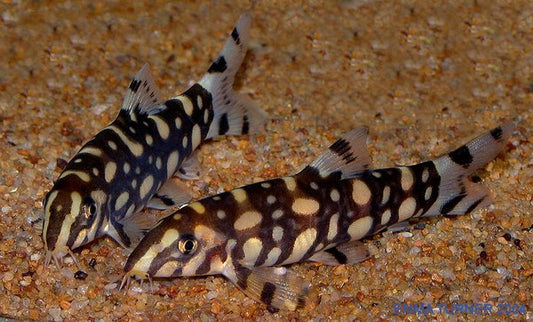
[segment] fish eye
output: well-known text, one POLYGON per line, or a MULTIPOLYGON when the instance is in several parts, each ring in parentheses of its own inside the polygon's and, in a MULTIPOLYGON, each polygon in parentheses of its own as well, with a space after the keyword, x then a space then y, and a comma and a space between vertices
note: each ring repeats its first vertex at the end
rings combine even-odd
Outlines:
POLYGON ((87 220, 93 217, 96 213, 97 209, 95 201, 90 197, 85 197, 82 203, 82 210, 81 208, 82 214, 84 214, 87 220))
POLYGON ((186 235, 179 240, 178 244, 178 248, 180 252, 186 255, 188 255, 192 253, 196 250, 198 242, 197 241, 194 237, 190 235, 186 235))

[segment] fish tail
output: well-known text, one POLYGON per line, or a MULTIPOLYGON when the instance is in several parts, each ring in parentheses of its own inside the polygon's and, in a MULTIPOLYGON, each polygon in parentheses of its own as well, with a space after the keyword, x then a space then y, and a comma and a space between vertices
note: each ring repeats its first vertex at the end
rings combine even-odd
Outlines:
POLYGON ((440 214, 457 215, 468 213, 480 207, 486 206, 491 203, 488 191, 482 184, 473 182, 469 177, 477 170, 483 167, 496 157, 504 148, 507 141, 516 127, 516 123, 512 122, 508 122, 485 133, 466 144, 451 152, 433 161, 436 169, 440 177, 439 192, 437 199, 430 209, 423 216, 432 216, 440 214))
POLYGON ((251 21, 251 14, 248 12, 242 15, 228 38, 222 51, 218 57, 209 68, 208 71, 198 83, 207 89, 212 95, 214 117, 212 121, 206 138, 212 138, 221 135, 238 135, 251 133, 259 131, 266 118, 266 113, 258 107, 256 103, 249 98, 238 93, 233 90, 233 86, 236 74, 239 69, 246 54, 249 38, 249 32, 251 21))

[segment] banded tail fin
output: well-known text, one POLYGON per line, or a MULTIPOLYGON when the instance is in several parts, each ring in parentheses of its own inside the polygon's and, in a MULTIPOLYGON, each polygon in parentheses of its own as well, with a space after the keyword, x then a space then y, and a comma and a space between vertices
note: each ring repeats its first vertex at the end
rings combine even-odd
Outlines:
POLYGON ((472 182, 468 177, 475 171, 484 166, 496 157, 504 148, 507 141, 513 132, 516 126, 515 122, 510 122, 498 127, 497 127, 473 140, 457 149, 433 161, 441 179, 438 198, 432 206, 423 216, 431 216, 440 214, 459 215, 471 212, 477 208, 490 204, 490 199, 487 189, 480 184, 472 182))
POLYGON ((211 93, 213 97, 213 101, 214 117, 206 138, 211 138, 221 135, 237 135, 250 133, 258 131, 262 126, 266 118, 266 113, 262 110, 249 98, 236 93, 233 89, 233 85, 236 74, 246 54, 249 37, 249 31, 251 20, 250 13, 244 13, 233 30, 218 58, 213 62, 208 71, 202 78, 199 83, 211 93))

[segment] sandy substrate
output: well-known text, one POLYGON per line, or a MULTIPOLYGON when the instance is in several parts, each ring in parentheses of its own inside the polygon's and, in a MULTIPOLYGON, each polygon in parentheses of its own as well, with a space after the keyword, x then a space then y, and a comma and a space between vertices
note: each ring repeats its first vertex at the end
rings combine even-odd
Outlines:
POLYGON ((269 313, 263 305, 253 302, 222 277, 154 281, 155 292, 149 292, 147 283, 135 286, 127 293, 117 291, 127 253, 110 240, 101 240, 75 252, 88 277, 84 280, 75 279, 76 265, 68 260, 63 268, 43 267, 43 243, 37 230, 44 196, 60 172, 61 159, 68 160, 82 144, 115 117, 131 76, 148 61, 163 94, 168 97, 177 94, 198 79, 217 55, 234 23, 250 3, 238 1, 186 2, 172 1, 96 1, 84 6, 75 1, 58 4, 24 1, 4 1, 0 6, 0 318, 87 320, 249 319, 254 320, 324 319, 441 320, 533 319, 533 203, 533 7, 530 2, 462 1, 462 5, 451 5, 446 1, 339 1, 299 3, 260 1, 254 11, 251 48, 237 86, 260 104, 271 115, 265 132, 251 137, 228 137, 205 144, 200 150, 202 173, 200 180, 187 183, 197 198, 252 182, 293 173, 312 160, 341 134, 362 124, 370 128, 369 150, 376 167, 415 163, 440 155, 514 116, 523 118, 505 153, 479 174, 495 199, 492 207, 462 217, 426 219, 409 232, 379 235, 367 242, 375 252, 375 257, 359 265, 333 267, 308 263, 294 265, 290 268, 311 281, 321 302, 296 312, 269 313), (395 304, 423 304, 493 304, 493 314, 429 313, 420 316, 395 314, 395 304), (497 316, 498 305, 526 305, 528 313, 497 316))

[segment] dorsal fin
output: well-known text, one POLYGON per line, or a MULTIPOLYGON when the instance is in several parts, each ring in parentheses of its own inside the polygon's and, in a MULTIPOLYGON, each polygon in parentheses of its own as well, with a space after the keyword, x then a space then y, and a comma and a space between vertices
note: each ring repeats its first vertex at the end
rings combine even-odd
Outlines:
POLYGON ((127 90, 121 109, 128 111, 130 113, 135 112, 146 114, 152 114, 157 113, 160 109, 162 102, 161 96, 152 76, 149 68, 149 64, 145 64, 137 73, 134 77, 127 90))
POLYGON ((316 159, 309 166, 316 169, 323 178, 335 172, 340 171, 342 179, 348 178, 356 173, 371 168, 371 160, 366 147, 366 143, 368 132, 368 128, 362 127, 353 130, 345 134, 334 143, 316 159))

